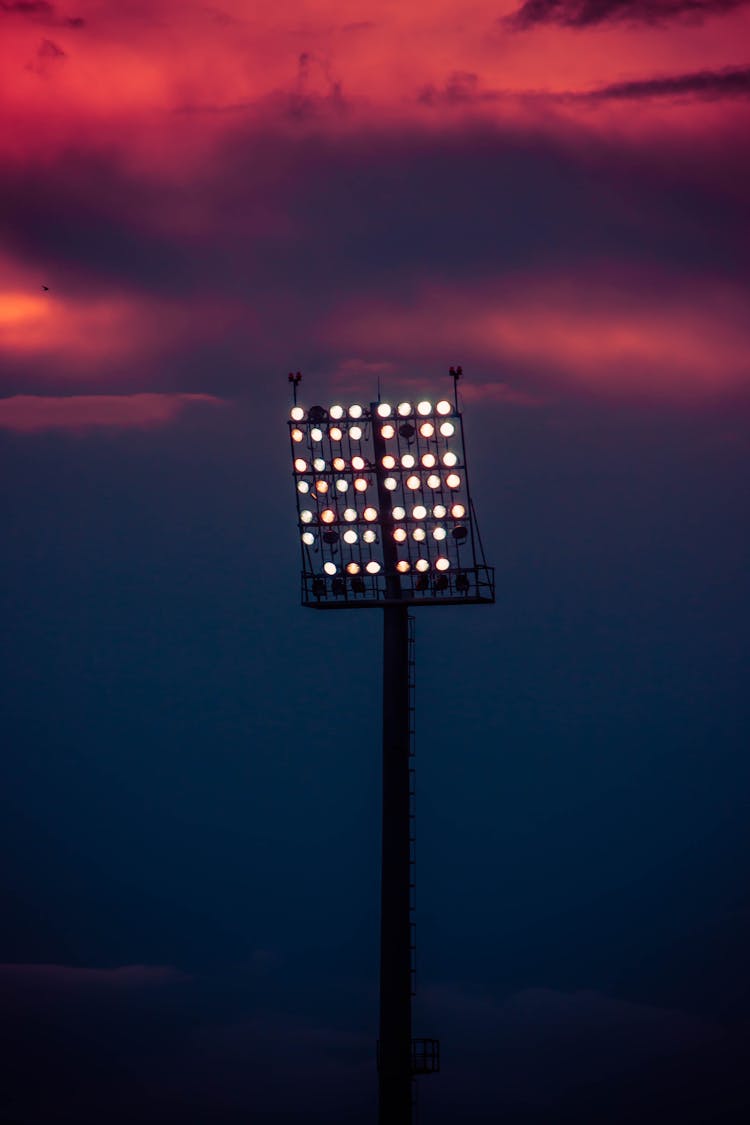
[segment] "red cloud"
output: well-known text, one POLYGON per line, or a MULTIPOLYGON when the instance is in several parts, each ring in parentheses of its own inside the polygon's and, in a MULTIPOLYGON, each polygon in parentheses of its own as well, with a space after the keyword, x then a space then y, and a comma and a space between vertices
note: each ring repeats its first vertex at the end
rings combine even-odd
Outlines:
POLYGON ((208 394, 174 394, 140 393, 129 395, 82 395, 66 397, 51 397, 28 395, 18 395, 0 400, 0 428, 30 433, 53 429, 61 429, 78 431, 95 427, 110 427, 141 428, 164 424, 171 421, 189 405, 218 405, 223 401, 208 394))

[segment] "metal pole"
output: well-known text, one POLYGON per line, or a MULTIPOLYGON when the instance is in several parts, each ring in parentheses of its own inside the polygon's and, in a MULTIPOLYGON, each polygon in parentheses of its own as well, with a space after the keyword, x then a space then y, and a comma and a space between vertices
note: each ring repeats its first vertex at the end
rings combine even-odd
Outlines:
POLYGON ((384 606, 383 695, 383 775, 380 994, 379 1125, 410 1125, 412 1118, 410 894, 410 844, 409 756, 410 746, 408 653, 408 612, 406 606, 384 606))
POLYGON ((411 935, 410 894, 410 743, 408 606, 397 604, 401 597, 400 579, 396 570, 397 552, 392 536, 391 493, 383 486, 387 474, 381 465, 386 449, 376 411, 377 404, 372 404, 374 465, 381 517, 383 554, 386 577, 386 600, 392 603, 383 606, 384 622, 383 666, 383 748, 379 1058, 379 1125, 412 1125, 411 935))

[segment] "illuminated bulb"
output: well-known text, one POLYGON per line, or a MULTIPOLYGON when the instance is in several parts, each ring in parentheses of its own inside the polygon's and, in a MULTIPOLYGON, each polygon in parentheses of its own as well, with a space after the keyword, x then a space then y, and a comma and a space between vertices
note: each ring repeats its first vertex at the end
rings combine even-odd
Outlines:
POLYGON ((451 516, 455 519, 460 519, 464 517, 466 513, 465 506, 459 503, 457 503, 451 506, 450 512, 451 516))
POLYGON ((380 572, 381 567, 380 563, 375 560, 370 560, 366 565, 366 571, 371 574, 376 574, 380 572))
POLYGON ((363 533, 362 537, 364 542, 370 544, 375 542, 377 538, 376 532, 371 528, 367 528, 363 533))
POLYGON ((420 425, 419 430, 420 433, 423 437, 428 438, 433 437, 435 430, 434 426, 432 422, 425 422, 420 425))
POLYGON ((421 484, 420 477, 415 474, 411 474, 406 480, 406 487, 412 490, 420 489, 421 484))
POLYGON ((438 415, 447 415, 451 413, 452 409, 451 403, 446 400, 440 400, 436 405, 435 410, 438 415))
POLYGON ((343 436, 341 428, 334 426, 329 429, 329 438, 333 441, 341 441, 343 436))
POLYGON ((410 403, 406 402, 403 402, 398 405, 398 413, 401 417, 405 417, 412 413, 412 407, 410 403))
POLYGON ((444 454, 442 458, 443 464, 447 467, 454 467, 458 461, 458 457, 453 451, 449 451, 444 454))
POLYGON ((298 422, 304 420, 305 413, 304 409, 300 406, 295 406, 290 410, 290 415, 293 420, 298 422))
POLYGON ((377 510, 373 507, 369 506, 364 509, 363 516, 366 521, 372 522, 377 519, 377 510))
POLYGON ((336 515, 335 511, 332 509, 323 509, 320 514, 320 521, 325 524, 331 524, 335 521, 336 515))
POLYGON ((310 485, 308 481, 304 480, 300 480, 297 485, 298 492, 305 494, 309 492, 310 485))
POLYGON ((426 400, 422 400, 417 405, 417 413, 423 416, 429 415, 432 411, 432 403, 426 400))
POLYGON ((450 563, 448 559, 444 557, 440 557, 436 560, 435 565, 436 569, 440 571, 445 571, 449 569, 450 563))
POLYGON ((382 457, 382 464, 384 468, 388 470, 393 469, 396 465, 396 458, 390 454, 382 457))
POLYGON ((440 487, 440 478, 437 474, 432 474, 427 477, 426 483, 428 487, 434 490, 440 487))
POLYGON ((332 562, 327 562, 323 564, 323 569, 326 574, 331 576, 336 574, 337 570, 336 565, 332 562))
POLYGON ((431 453, 425 453, 421 458, 421 462, 424 467, 429 469, 435 466, 437 460, 435 456, 431 453))
POLYGON ((318 442, 323 441, 323 431, 318 427, 313 427, 310 431, 310 436, 311 440, 318 442))
POLYGON ((439 428, 440 430, 440 434, 445 437, 451 437, 455 432, 455 426, 450 422, 446 421, 441 423, 439 428))
POLYGON ((333 459, 332 464, 334 470, 339 471, 343 471, 347 465, 345 461, 342 457, 338 456, 333 459))
POLYGON ((446 478, 446 485, 451 489, 455 489, 459 487, 461 483, 461 479, 459 475, 455 473, 450 473, 446 478))
POLYGON ((321 458, 315 458, 313 461, 313 466, 316 471, 320 472, 324 471, 326 467, 325 460, 321 458))
POLYGON ((416 460, 414 456, 407 453, 401 459, 401 463, 404 468, 412 468, 416 465, 416 460))
POLYGON ((396 479, 392 477, 387 477, 384 481, 384 486, 387 490, 392 491, 396 490, 398 486, 398 483, 396 479))
POLYGON ((354 522, 357 518, 357 513, 355 509, 351 508, 346 508, 343 513, 343 517, 346 522, 354 522))
POLYGON ((377 412, 378 416, 382 418, 386 418, 390 416, 392 409, 391 405, 387 403, 379 403, 377 407, 377 412))
POLYGON ((303 472, 307 471, 308 466, 306 461, 301 458, 297 458, 294 462, 294 467, 297 472, 303 472))
POLYGON ((351 545, 357 542, 358 536, 357 532, 352 529, 347 529, 343 534, 343 538, 344 542, 351 545))
POLYGON ((313 512, 309 510, 301 510, 300 513, 300 521, 305 524, 311 523, 313 519, 313 512))
POLYGON ((335 420, 339 420, 344 417, 345 412, 343 407, 338 404, 332 406, 329 410, 329 417, 335 420))
POLYGON ((422 505, 416 505, 413 510, 412 515, 414 519, 421 520, 425 519, 427 515, 427 509, 422 505))
POLYGON ((406 514, 404 507, 397 506, 392 509, 393 518, 397 520, 401 520, 405 518, 406 514))
POLYGON ((415 569, 420 572, 423 573, 429 570, 429 562, 425 559, 418 559, 415 564, 415 569))
POLYGON ((403 528, 396 528, 393 532, 393 537, 396 542, 401 543, 405 541, 407 537, 407 531, 403 528))
POLYGON ((441 504, 438 504, 433 507, 432 513, 435 518, 441 519, 445 517, 447 510, 445 506, 441 504))
POLYGON ((361 405, 355 404, 349 407, 349 414, 350 418, 355 419, 360 419, 363 414, 363 409, 361 405))
POLYGON ((318 493, 323 494, 327 493, 329 488, 328 482, 324 480, 320 480, 315 483, 315 489, 318 493))
POLYGON ((344 479, 340 479, 336 481, 336 487, 339 492, 346 492, 348 489, 348 482, 344 479))
POLYGON ((396 570, 400 573, 407 573, 410 569, 410 563, 406 560, 399 560, 396 565, 396 570))
POLYGON ((414 529, 412 534, 415 541, 419 542, 423 542, 426 538, 426 533, 424 528, 418 527, 414 529))
POLYGON ((352 426, 349 430, 349 435, 351 440, 358 441, 362 439, 363 433, 362 428, 358 426, 352 426))
POLYGON ((357 562, 351 561, 346 566, 346 571, 348 574, 353 576, 359 574, 361 568, 357 562))
POLYGON ((361 456, 357 455, 358 456, 353 457, 351 463, 353 468, 357 471, 362 471, 365 467, 366 462, 361 456))
POLYGON ((392 424, 388 423, 381 428, 381 435, 384 439, 388 440, 392 439, 395 435, 395 429, 392 424))
POLYGON ((293 441, 298 443, 302 441, 304 437, 303 431, 297 428, 291 429, 291 437, 293 441))
POLYGON ((302 541, 305 545, 309 546, 313 545, 315 541, 315 537, 313 533, 307 531, 302 534, 302 541))
POLYGON ((447 534, 445 527, 436 527, 433 531, 433 538, 438 541, 441 541, 445 539, 447 534))
POLYGON ((363 492, 367 490, 368 484, 367 480, 363 478, 356 478, 354 481, 354 486, 355 490, 359 492, 363 492))

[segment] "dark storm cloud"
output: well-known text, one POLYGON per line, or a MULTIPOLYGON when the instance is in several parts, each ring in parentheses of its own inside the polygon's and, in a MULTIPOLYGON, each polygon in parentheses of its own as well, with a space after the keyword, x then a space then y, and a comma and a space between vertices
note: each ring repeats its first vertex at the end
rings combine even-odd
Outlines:
POLYGON ((612 84, 578 97, 591 101, 624 100, 639 100, 663 97, 680 97, 685 96, 703 100, 729 99, 750 96, 750 67, 728 68, 718 71, 702 71, 612 84))
POLYGON ((0 15, 14 15, 24 17, 41 23, 77 29, 85 27, 85 20, 80 17, 69 17, 60 15, 56 7, 45 0, 0 0, 0 15))
POLYGON ((539 25, 556 24, 572 28, 585 28, 608 23, 623 23, 660 25, 676 21, 702 23, 711 16, 722 15, 746 4, 749 0, 527 0, 514 14, 501 22, 515 30, 527 30, 539 25))

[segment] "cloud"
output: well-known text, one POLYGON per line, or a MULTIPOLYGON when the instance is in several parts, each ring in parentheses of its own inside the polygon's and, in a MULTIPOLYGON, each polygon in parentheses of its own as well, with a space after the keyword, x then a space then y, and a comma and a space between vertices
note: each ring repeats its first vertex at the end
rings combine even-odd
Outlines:
POLYGON ((17 16, 25 18, 48 25, 66 27, 72 29, 79 29, 85 26, 85 20, 79 16, 71 17, 59 15, 56 6, 44 0, 0 0, 0 15, 17 16))
POLYGON ((674 21, 701 23, 713 16, 725 14, 747 4, 748 0, 525 0, 520 9, 502 21, 515 30, 527 30, 539 25, 555 24, 578 29, 612 23, 659 25, 674 21))
MULTIPOLYGON (((137 393, 129 395, 76 395, 65 397, 18 395, 0 399, 0 428, 26 433, 36 433, 56 429, 78 432, 99 427, 146 428, 171 422, 187 407, 195 405, 220 405, 224 401, 208 394, 168 393, 137 393)), ((121 974, 127 970, 116 970, 121 974)))
POLYGON ((704 100, 744 97, 750 97, 750 67, 731 67, 716 71, 705 70, 686 74, 671 75, 614 83, 590 92, 574 96, 591 101, 625 101, 664 97, 689 97, 704 100))

